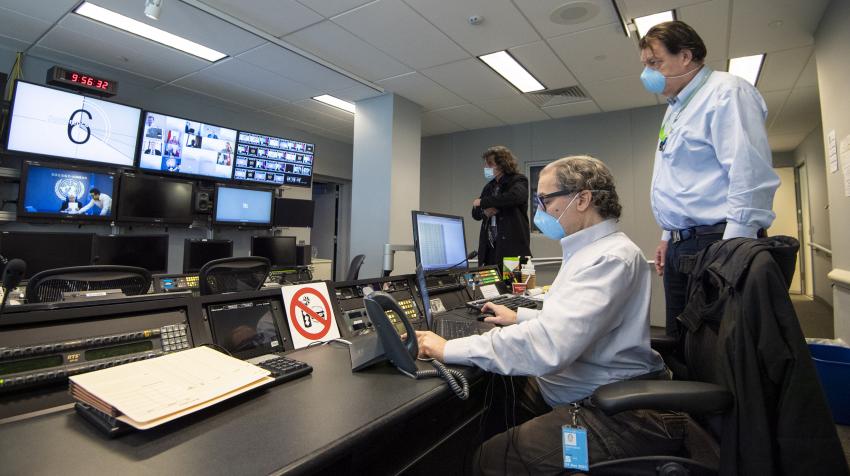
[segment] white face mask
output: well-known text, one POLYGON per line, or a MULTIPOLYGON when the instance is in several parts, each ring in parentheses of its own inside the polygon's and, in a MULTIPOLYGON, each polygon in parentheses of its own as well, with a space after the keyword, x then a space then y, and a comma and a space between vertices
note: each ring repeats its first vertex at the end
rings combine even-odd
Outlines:
POLYGON ((484 175, 485 179, 490 180, 491 180, 496 177, 495 176, 495 172, 493 167, 484 167, 484 175))

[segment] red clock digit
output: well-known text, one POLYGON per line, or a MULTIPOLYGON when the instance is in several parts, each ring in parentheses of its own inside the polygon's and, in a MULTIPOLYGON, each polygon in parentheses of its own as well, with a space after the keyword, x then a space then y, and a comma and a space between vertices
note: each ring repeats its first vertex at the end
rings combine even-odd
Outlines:
POLYGON ((71 76, 71 80, 75 82, 77 82, 79 78, 79 77, 78 73, 72 73, 71 76))
POLYGON ((108 89, 109 82, 107 81, 103 81, 103 84, 102 89, 106 90, 107 89, 108 89))

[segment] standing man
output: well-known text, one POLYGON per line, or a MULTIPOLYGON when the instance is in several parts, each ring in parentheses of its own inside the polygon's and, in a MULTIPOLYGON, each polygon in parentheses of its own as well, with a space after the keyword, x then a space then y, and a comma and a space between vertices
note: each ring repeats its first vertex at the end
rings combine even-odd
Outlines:
POLYGON ((764 123, 767 115, 766 104, 756 88, 737 76, 712 70, 704 64, 707 51, 702 39, 690 26, 679 20, 657 24, 640 40, 641 60, 645 66, 641 79, 647 91, 666 96, 669 105, 659 132, 651 189, 651 204, 656 221, 664 231, 655 256, 656 273, 663 276, 666 301, 666 328, 668 335, 679 336, 680 326, 676 318, 685 308, 689 266, 694 256, 714 242, 737 237, 755 238, 771 225, 775 217, 772 207, 774 193, 780 180, 774 171, 764 123))
POLYGON ((76 212, 76 214, 84 214, 95 205, 100 209, 99 216, 108 216, 110 213, 112 201, 111 197, 103 193, 97 188, 92 188, 90 191, 90 196, 91 198, 88 203, 76 212))
POLYGON ((527 178, 519 172, 516 160, 511 151, 503 146, 495 146, 486 150, 482 156, 484 163, 484 177, 489 181, 484 187, 480 196, 473 201, 472 217, 478 221, 482 221, 479 240, 478 261, 480 266, 497 265, 501 268, 503 258, 507 256, 530 256, 530 230, 527 212, 529 188, 527 178))

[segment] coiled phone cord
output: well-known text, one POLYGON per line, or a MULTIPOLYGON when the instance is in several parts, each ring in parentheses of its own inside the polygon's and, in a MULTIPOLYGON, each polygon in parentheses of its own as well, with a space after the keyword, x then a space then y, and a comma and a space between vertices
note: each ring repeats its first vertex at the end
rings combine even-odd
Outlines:
POLYGON ((433 359, 418 359, 429 361, 435 368, 435 370, 419 370, 416 374, 416 379, 438 377, 443 379, 454 393, 462 400, 468 399, 469 395, 469 384, 467 378, 459 370, 450 369, 440 362, 433 359))

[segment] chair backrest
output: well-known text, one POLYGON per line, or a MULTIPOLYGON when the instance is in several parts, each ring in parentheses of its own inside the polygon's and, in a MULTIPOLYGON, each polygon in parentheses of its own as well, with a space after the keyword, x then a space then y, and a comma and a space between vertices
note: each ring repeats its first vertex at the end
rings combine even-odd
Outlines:
POLYGON ((349 266, 346 276, 345 281, 356 281, 359 277, 359 271, 362 265, 365 260, 365 255, 361 254, 355 256, 352 260, 349 266))
POLYGON ((271 270, 270 260, 263 257, 251 256, 249 257, 238 257, 224 258, 208 262, 201 269, 199 273, 199 290, 201 295, 217 294, 240 291, 259 290, 268 277, 271 270))
POLYGON ((62 301, 64 293, 113 289, 119 289, 127 296, 144 294, 149 291, 151 284, 151 275, 149 271, 143 268, 126 266, 109 265, 85 266, 60 268, 39 272, 29 280, 26 291, 26 298, 28 303, 41 303, 62 301))

